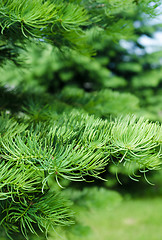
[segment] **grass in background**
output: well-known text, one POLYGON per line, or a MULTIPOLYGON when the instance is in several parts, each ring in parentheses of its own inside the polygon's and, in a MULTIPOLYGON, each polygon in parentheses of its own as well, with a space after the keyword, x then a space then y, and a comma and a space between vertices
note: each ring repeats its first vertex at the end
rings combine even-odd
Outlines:
POLYGON ((87 197, 82 196, 80 203, 79 200, 74 207, 76 214, 76 218, 77 224, 72 227, 70 232, 65 230, 57 230, 57 234, 56 232, 51 233, 49 240, 106 240, 115 240, 119 239, 124 240, 162 240, 162 230, 161 226, 162 216, 162 197, 148 198, 126 198, 121 199, 120 195, 117 193, 112 191, 112 197, 110 190, 102 190, 97 188, 91 192, 95 196, 90 200, 91 194, 87 197), (104 193, 106 197, 103 202, 103 197, 104 193), (85 205, 88 204, 88 207, 85 205))

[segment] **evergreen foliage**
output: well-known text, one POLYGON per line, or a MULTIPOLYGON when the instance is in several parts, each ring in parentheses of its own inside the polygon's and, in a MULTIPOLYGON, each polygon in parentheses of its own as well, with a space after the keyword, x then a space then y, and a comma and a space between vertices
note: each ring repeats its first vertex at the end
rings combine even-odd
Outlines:
MULTIPOLYGON (((102 179, 101 174, 109 164, 122 165, 132 169, 131 175, 135 175, 134 168, 144 173, 149 170, 160 169, 162 130, 160 123, 153 123, 140 116, 142 111, 140 107, 138 98, 128 93, 121 93, 108 89, 104 89, 116 84, 119 88, 127 85, 126 80, 121 76, 111 76, 112 70, 104 68, 112 63, 101 56, 98 62, 94 57, 94 53, 99 51, 97 44, 100 35, 102 44, 114 40, 118 41, 122 36, 126 38, 133 34, 132 21, 128 18, 133 11, 138 9, 146 14, 154 15, 156 7, 160 1, 154 1, 156 5, 152 6, 148 0, 139 1, 126 0, 104 1, 106 0, 87 1, 27 0, 22 1, 16 0, 0 0, 0 7, 0 52, 1 56, 0 105, 1 112, 0 119, 0 215, 0 226, 10 239, 14 239, 21 234, 25 239, 29 239, 30 234, 37 234, 41 231, 47 234, 49 229, 58 225, 69 225, 73 223, 73 213, 70 207, 70 203, 65 196, 57 190, 55 183, 62 188, 61 180, 78 181, 85 181, 92 178, 102 179)), ((119 65, 117 71, 130 68, 129 64, 119 65)), ((132 71, 137 72, 141 71, 138 62, 132 71)), ((131 80, 135 86, 136 79, 131 80)))

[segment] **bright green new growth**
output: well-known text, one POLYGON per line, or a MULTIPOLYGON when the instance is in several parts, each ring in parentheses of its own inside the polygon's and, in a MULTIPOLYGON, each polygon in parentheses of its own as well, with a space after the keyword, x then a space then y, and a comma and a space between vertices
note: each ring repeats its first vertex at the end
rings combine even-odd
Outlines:
MULTIPOLYGON (((69 225, 73 222, 72 218, 73 214, 70 208, 70 204, 54 187, 56 182, 62 188, 62 179, 73 181, 85 181, 94 178, 102 178, 101 173, 105 171, 108 164, 122 164, 130 169, 137 169, 145 174, 146 170, 159 169, 161 156, 162 129, 160 123, 152 123, 143 118, 139 118, 131 114, 127 115, 130 111, 139 113, 138 99, 130 94, 121 94, 107 89, 96 92, 88 93, 74 86, 65 88, 61 91, 56 76, 54 88, 55 95, 50 93, 49 85, 43 86, 48 73, 49 81, 53 81, 52 76, 53 70, 57 70, 57 65, 50 63, 56 58, 59 63, 65 54, 67 61, 70 54, 76 59, 80 51, 85 54, 81 59, 83 65, 87 65, 89 61, 89 56, 93 51, 91 41, 98 34, 96 30, 104 36, 109 35, 114 39, 118 39, 123 33, 131 34, 131 26, 123 14, 129 14, 136 6, 136 1, 128 0, 121 1, 117 0, 113 1, 98 0, 94 1, 87 1, 27 0, 22 1, 18 0, 0 0, 0 27, 1 33, 0 38, 1 68, 0 72, 2 76, 0 92, 1 94, 0 105, 2 112, 0 116, 0 226, 10 238, 19 233, 24 235, 25 239, 29 239, 29 233, 37 234, 38 230, 45 232, 56 225, 69 225), (44 61, 37 70, 34 65, 39 48, 44 49, 43 56, 50 61, 44 68, 44 61), (56 49, 56 45, 64 54, 60 57, 56 49), (122 117, 117 117, 118 113, 123 113, 122 117), (6 67, 2 64, 6 60, 6 67), (42 80, 38 79, 40 73, 42 80), (10 59, 15 60, 12 64, 10 59)), ((148 0, 141 1, 143 12, 153 14, 148 0)), ((109 71, 97 75, 104 82, 109 71)), ((100 67, 95 60, 86 69, 100 67)), ((65 78, 62 73, 61 77, 64 82, 70 81, 71 77, 65 78)), ((132 176, 136 173, 132 172, 132 176)))
MULTIPOLYGON (((16 134, 13 126, 10 135, 8 132, 1 135, 1 171, 0 175, 1 187, 1 192, 0 196, 2 213, 1 218, 1 224, 9 233, 13 231, 18 231, 19 227, 27 238, 27 228, 33 233, 35 233, 34 225, 38 225, 40 229, 44 228, 47 229, 54 224, 70 224, 70 217, 72 214, 67 204, 58 196, 52 194, 48 185, 48 180, 54 177, 60 186, 60 178, 67 179, 73 181, 81 181, 85 179, 87 175, 98 177, 98 175, 112 158, 118 163, 129 164, 136 164, 141 171, 148 169, 156 169, 160 164, 160 153, 161 129, 159 125, 150 123, 141 119, 137 120, 134 116, 128 116, 124 118, 120 118, 111 123, 100 119, 94 119, 94 117, 74 112, 65 116, 60 116, 57 121, 50 121, 50 124, 38 124, 36 128, 28 126, 23 126, 19 128, 15 121, 14 126, 20 129, 16 134)), ((1 116, 1 126, 3 126, 3 122, 11 121, 1 116)))
POLYGON ((80 26, 86 24, 87 18, 86 13, 84 9, 78 6, 57 1, 52 1, 34 0, 36 1, 29 0, 27 1, 15 0, 13 1, 1 1, 0 5, 1 13, 1 32, 2 34, 7 31, 7 34, 10 34, 11 38, 15 36, 20 39, 31 37, 41 38, 45 40, 50 41, 58 45, 60 40, 66 41, 66 45, 73 43, 73 40, 77 45, 77 39, 79 39, 79 33, 81 30, 80 26), (70 37, 71 33, 73 33, 73 39, 70 37), (18 33, 20 36, 18 37, 18 33))

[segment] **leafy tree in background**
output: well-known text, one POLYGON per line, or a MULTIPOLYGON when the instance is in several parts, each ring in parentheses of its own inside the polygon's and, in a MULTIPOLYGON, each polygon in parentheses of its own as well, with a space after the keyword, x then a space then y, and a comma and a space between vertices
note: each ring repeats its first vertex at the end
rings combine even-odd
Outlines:
MULTIPOLYGON (((125 115, 139 108, 138 99, 130 94, 123 94, 109 90, 103 90, 107 83, 106 76, 111 76, 110 71, 97 62, 94 56, 97 49, 96 45, 99 35, 103 40, 108 36, 110 42, 117 41, 124 35, 128 37, 133 33, 132 22, 125 16, 130 14, 139 6, 142 12, 153 15, 159 1, 153 1, 157 4, 152 7, 147 0, 140 2, 129 0, 121 1, 117 0, 109 1, 87 1, 27 0, 0 0, 1 31, 0 40, 1 65, 0 100, 1 105, 0 128, 0 156, 1 160, 0 185, 0 220, 1 234, 6 233, 8 237, 15 239, 22 234, 26 240, 30 234, 36 234, 39 230, 47 233, 50 228, 57 225, 70 225, 73 221, 71 208, 66 197, 59 192, 55 186, 56 182, 61 188, 61 179, 66 179, 72 181, 85 181, 88 176, 98 178, 109 162, 120 163, 129 167, 136 167, 142 172, 159 168, 160 161, 161 126, 157 123, 151 123, 143 118, 139 118, 133 115, 125 115), (96 80, 96 86, 91 86, 91 82, 83 77, 90 73, 89 77, 96 80), (103 98, 107 103, 104 108, 111 108, 108 114, 104 114, 102 106, 103 98), (77 73, 71 68, 69 58, 76 64, 77 73), (92 91, 93 87, 102 90, 89 93, 84 90, 92 91), (87 66, 82 78, 82 65, 87 66), (108 118, 112 113, 112 119, 108 118), (123 112, 124 116, 120 116, 123 112)), ((120 85, 125 84, 124 79, 116 78, 120 85)))

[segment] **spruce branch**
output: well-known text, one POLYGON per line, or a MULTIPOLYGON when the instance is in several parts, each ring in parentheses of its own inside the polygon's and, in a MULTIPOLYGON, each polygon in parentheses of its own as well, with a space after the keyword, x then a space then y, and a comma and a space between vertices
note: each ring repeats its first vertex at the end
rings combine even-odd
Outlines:
MULTIPOLYGON (((133 115, 117 118, 112 122, 94 117, 84 113, 80 114, 79 111, 74 110, 71 112, 65 112, 62 114, 58 114, 55 120, 52 119, 32 126, 20 124, 11 118, 6 121, 13 124, 13 132, 1 135, 0 148, 1 167, 0 180, 0 193, 1 203, 6 202, 5 206, 2 205, 2 217, 1 224, 9 234, 14 231, 21 231, 26 238, 29 228, 34 234, 34 224, 38 225, 38 227, 48 229, 49 225, 48 219, 53 219, 51 224, 68 224, 69 220, 67 208, 62 210, 58 207, 54 213, 51 206, 50 210, 46 208, 49 197, 47 197, 50 190, 48 184, 52 176, 60 186, 59 177, 73 181, 81 181, 85 179, 87 175, 100 178, 100 174, 114 157, 115 161, 125 166, 133 163, 141 171, 156 169, 160 166, 161 150, 160 146, 162 138, 161 127, 158 123, 151 123, 142 118, 138 119, 133 115), (39 211, 35 200, 45 205, 39 205, 39 211), (20 125, 20 130, 16 133, 15 130, 20 125), (40 209, 45 208, 42 213, 40 209)), ((1 121, 3 124, 7 116, 1 116, 1 121)), ((2 130, 4 129, 2 123, 2 130)))
POLYGON ((15 164, 22 164, 26 166, 32 166, 34 170, 46 172, 49 176, 52 174, 63 177, 71 179, 82 179, 83 175, 89 174, 93 175, 97 175, 97 170, 102 169, 106 164, 105 156, 103 159, 103 153, 92 148, 85 147, 75 141, 67 142, 61 140, 61 134, 63 134, 63 129, 59 129, 58 132, 62 131, 62 133, 57 136, 57 129, 51 128, 49 133, 47 129, 45 138, 41 136, 38 132, 26 131, 12 138, 11 136, 8 140, 2 140, 1 144, 2 148, 1 153, 1 157, 5 160, 15 162, 15 164))
POLYGON ((70 144, 75 141, 78 146, 78 144, 92 150, 93 151, 95 149, 101 151, 104 155, 105 153, 108 159, 110 155, 115 157, 119 162, 130 161, 136 162, 139 168, 145 167, 150 169, 160 165, 161 151, 160 147, 162 139, 162 129, 160 124, 156 123, 151 123, 143 118, 138 118, 134 115, 127 115, 122 117, 116 118, 114 122, 109 122, 105 120, 97 119, 84 113, 80 114, 81 113, 75 110, 70 113, 65 113, 59 116, 57 121, 55 120, 58 127, 57 133, 59 138, 62 138, 64 145, 67 141, 69 145, 70 144), (151 160, 151 155, 155 161, 155 165, 153 164, 154 160, 151 160), (79 139, 79 142, 76 140, 79 139))
POLYGON ((20 232, 24 235, 25 239, 29 239, 28 236, 29 232, 34 234, 38 234, 36 233, 38 227, 41 231, 48 231, 50 227, 58 225, 62 225, 63 226, 68 225, 73 223, 71 219, 73 215, 69 208, 69 203, 64 200, 62 196, 54 194, 49 194, 44 195, 40 196, 35 196, 31 199, 27 199, 26 202, 18 202, 10 200, 6 201, 5 205, 1 204, 1 212, 2 212, 0 225, 6 229, 8 236, 12 239, 13 232, 20 232))
POLYGON ((79 44, 84 46, 87 46, 84 34, 81 28, 82 25, 86 26, 87 24, 88 17, 84 8, 75 4, 68 3, 64 2, 61 3, 57 1, 30 0, 20 1, 22 0, 4 1, 0 1, 0 7, 1 33, 5 40, 6 33, 8 37, 15 41, 24 40, 24 38, 36 38, 39 40, 47 41, 51 42, 56 45, 60 46, 67 45, 74 47, 79 45, 77 42, 81 38, 83 42, 79 44), (60 44, 60 38, 61 40, 61 45, 60 44))
POLYGON ((112 142, 111 154, 119 158, 121 153, 123 155, 120 162, 124 161, 132 161, 137 163, 140 168, 147 168, 151 169, 158 168, 161 164, 160 160, 161 156, 161 150, 160 146, 162 139, 162 129, 160 125, 156 123, 151 123, 143 118, 137 119, 136 116, 129 116, 129 115, 123 118, 117 118, 112 126, 111 133, 111 144, 112 142))

